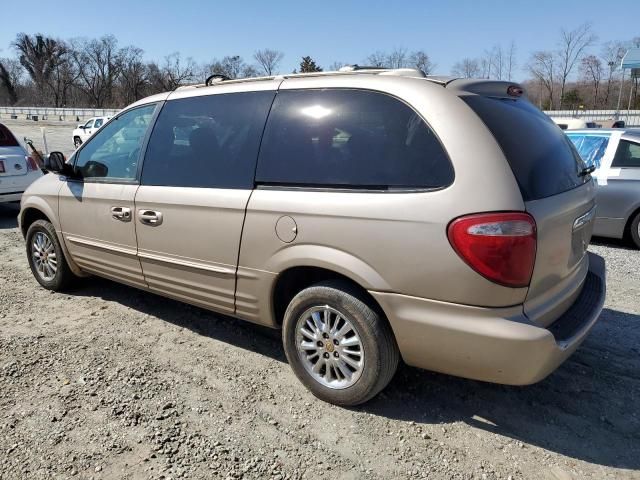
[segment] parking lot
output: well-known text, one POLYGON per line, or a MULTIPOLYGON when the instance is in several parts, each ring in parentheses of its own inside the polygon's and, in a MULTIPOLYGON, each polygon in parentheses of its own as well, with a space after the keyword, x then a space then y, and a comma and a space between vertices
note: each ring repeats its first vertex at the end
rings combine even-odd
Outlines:
MULTIPOLYGON (((278 333, 97 278, 88 278, 67 294, 52 293, 39 287, 28 269, 23 242, 16 225, 17 205, 0 205, 0 475, 0 479, 33 478, 157 479, 162 478, 329 478, 333 479, 378 478, 529 479, 557 480, 640 478, 640 251, 631 250, 624 243, 596 239, 590 250, 606 258, 608 273, 608 297, 601 319, 580 349, 549 378, 530 387, 507 387, 451 377, 402 366, 387 390, 363 406, 347 409, 319 402, 298 382, 286 362, 278 333)), ((27 135, 41 145, 40 126, 46 127, 50 150, 72 151, 71 132, 74 125, 1 120, 20 138, 27 135)))

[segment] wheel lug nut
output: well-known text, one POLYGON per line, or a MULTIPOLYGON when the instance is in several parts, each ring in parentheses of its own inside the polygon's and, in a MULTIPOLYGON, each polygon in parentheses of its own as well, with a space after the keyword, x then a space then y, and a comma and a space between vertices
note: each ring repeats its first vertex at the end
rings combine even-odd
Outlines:
POLYGON ((339 343, 337 339, 334 339, 333 341, 334 345, 338 346, 339 343))
POLYGON ((323 333, 323 338, 328 339, 329 337, 329 335, 327 333, 323 333))
POLYGON ((319 347, 323 347, 324 345, 322 341, 317 341, 317 346, 319 347))
POLYGON ((323 355, 324 358, 329 358, 329 353, 325 352, 323 355))
POLYGON ((339 356, 339 354, 336 350, 334 353, 334 357, 338 358, 339 356))

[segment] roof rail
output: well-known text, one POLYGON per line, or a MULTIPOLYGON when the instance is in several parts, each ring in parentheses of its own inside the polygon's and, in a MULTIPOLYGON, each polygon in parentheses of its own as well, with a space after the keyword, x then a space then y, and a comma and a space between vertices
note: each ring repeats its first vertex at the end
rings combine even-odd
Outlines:
POLYGON ((345 65, 338 69, 338 72, 349 72, 367 70, 387 70, 387 69, 383 67, 369 66, 362 66, 355 64, 351 64, 353 65, 345 65))

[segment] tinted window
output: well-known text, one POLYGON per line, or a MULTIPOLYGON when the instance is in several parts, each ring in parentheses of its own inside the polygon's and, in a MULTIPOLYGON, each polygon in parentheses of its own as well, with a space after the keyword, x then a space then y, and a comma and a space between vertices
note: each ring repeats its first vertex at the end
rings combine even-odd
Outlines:
POLYGON ((611 166, 616 167, 636 167, 640 168, 640 144, 630 142, 625 140, 621 140, 617 148, 615 156, 611 166))
POLYGON ((142 184, 169 186, 223 188, 252 188, 256 161, 262 133, 268 112, 276 92, 265 91, 192 97, 167 102, 159 115, 148 146, 142 174, 142 184))
POLYGON ((257 171, 256 181, 269 184, 292 184, 296 185, 377 188, 417 188, 442 187, 453 182, 453 169, 447 156, 435 135, 420 117, 407 105, 388 95, 365 90, 321 90, 280 91, 274 103, 264 135, 257 171))
POLYGON ((102 178, 131 180, 136 177, 139 153, 145 135, 148 129, 156 106, 153 104, 129 110, 95 133, 79 151, 76 155, 75 168, 83 179, 97 179, 102 178))
POLYGON ((0 124, 0 147, 16 147, 20 145, 15 138, 5 125, 0 124))
POLYGON ((585 163, 590 166, 593 165, 597 168, 600 168, 602 157, 603 157, 609 143, 609 135, 590 135, 568 133, 567 135, 574 145, 585 163))
POLYGON ((590 176, 579 176, 585 165, 577 151, 561 129, 556 126, 552 120, 526 100, 499 99, 474 95, 461 97, 485 123, 502 149, 511 167, 525 201, 544 198, 570 190, 590 180, 590 176))
POLYGON ((101 127, 103 123, 103 119, 96 119, 95 122, 94 127, 97 128, 101 127))
POLYGON ((88 121, 85 125, 85 129, 89 129, 92 128, 94 121, 95 120, 92 120, 88 121))

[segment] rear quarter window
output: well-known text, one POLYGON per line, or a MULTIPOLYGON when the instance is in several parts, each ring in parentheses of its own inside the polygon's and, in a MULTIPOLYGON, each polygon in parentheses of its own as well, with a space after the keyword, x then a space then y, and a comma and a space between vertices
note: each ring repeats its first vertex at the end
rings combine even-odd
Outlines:
POLYGON ((576 149, 563 132, 553 121, 529 102, 523 99, 514 100, 473 95, 467 95, 461 97, 486 125, 502 149, 518 183, 525 201, 535 200, 552 196, 570 190, 590 181, 590 177, 578 175, 586 166, 576 149))
POLYGON ((445 187, 453 182, 454 172, 448 157, 435 134, 416 112, 398 99, 379 92, 348 89, 324 89, 320 90, 283 90, 277 94, 265 130, 257 168, 256 181, 263 184, 321 187, 377 189, 424 189, 445 187))

